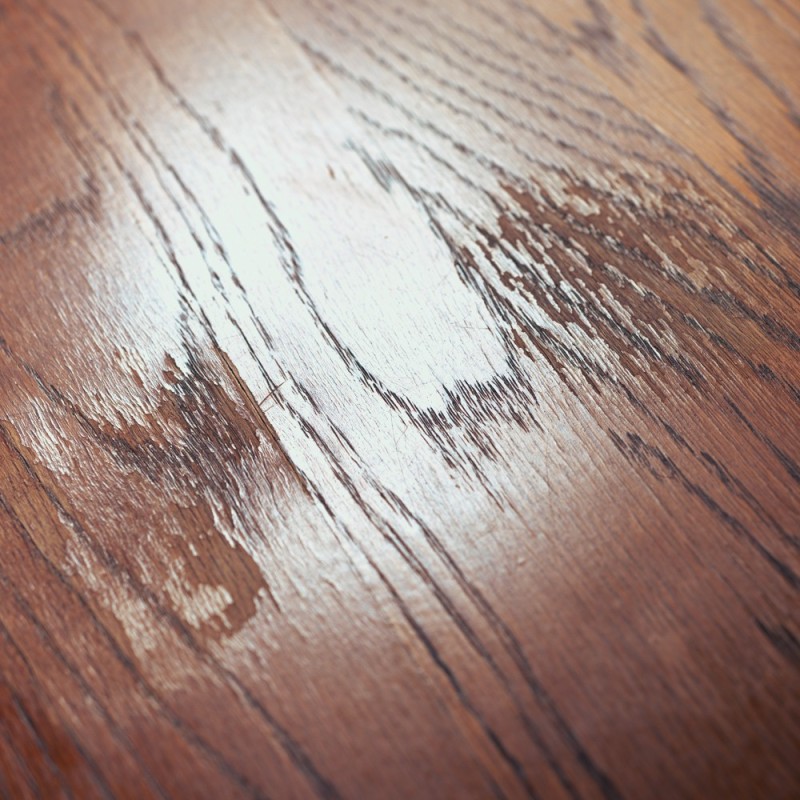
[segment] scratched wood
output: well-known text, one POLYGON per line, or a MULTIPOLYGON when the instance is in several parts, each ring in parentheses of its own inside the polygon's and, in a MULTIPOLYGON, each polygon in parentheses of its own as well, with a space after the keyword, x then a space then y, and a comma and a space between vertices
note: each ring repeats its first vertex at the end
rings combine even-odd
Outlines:
POLYGON ((142 0, 0 0, 0 796, 11 798, 794 798, 800 796, 800 330, 800 6, 793 0, 495 0, 142 0))

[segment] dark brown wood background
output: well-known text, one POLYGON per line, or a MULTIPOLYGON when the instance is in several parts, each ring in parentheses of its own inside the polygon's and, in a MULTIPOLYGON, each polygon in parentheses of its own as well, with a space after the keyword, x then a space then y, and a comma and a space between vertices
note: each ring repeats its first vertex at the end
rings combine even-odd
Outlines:
POLYGON ((0 0, 0 796, 11 798, 795 798, 800 796, 800 358, 800 6, 793 0, 407 0, 0 0))

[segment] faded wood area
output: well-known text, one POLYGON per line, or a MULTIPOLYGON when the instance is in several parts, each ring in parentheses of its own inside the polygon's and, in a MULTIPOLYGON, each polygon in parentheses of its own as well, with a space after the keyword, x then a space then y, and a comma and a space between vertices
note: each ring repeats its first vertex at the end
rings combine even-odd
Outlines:
POLYGON ((797 798, 800 793, 800 8, 795 0, 407 0, 0 0, 0 797, 17 798, 797 798))

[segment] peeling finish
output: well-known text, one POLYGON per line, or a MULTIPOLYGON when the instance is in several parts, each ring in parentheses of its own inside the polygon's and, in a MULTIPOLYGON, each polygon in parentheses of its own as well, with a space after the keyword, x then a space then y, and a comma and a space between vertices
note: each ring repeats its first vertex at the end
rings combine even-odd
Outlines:
POLYGON ((0 153, 0 251, 0 773, 0 796, 52 796, 60 786, 76 797, 641 797, 781 797, 796 784, 799 499, 800 295, 798 20, 783 0, 545 3, 526 0, 376 3, 371 0, 182 0, 135 4, 114 0, 25 0, 0 7, 0 153))

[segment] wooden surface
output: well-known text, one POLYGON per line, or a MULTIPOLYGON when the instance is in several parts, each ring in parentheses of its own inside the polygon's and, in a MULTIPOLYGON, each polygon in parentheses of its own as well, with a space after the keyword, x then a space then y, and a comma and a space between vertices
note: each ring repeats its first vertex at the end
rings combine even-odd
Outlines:
POLYGON ((800 613, 800 6, 793 0, 408 0, 0 0, 0 796, 11 798, 795 798, 800 796, 800 613))

